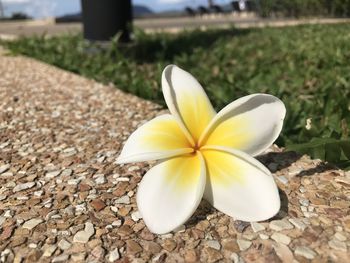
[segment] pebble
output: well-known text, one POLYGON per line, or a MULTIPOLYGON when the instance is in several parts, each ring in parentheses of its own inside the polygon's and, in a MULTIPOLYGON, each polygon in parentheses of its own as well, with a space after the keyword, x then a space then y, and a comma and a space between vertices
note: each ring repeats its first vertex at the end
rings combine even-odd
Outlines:
POLYGON ((82 180, 80 179, 69 179, 67 182, 68 185, 75 185, 80 184, 78 183, 82 180))
POLYGON ((37 248, 38 245, 34 243, 30 243, 28 246, 28 247, 33 249, 37 248))
POLYGON ((206 240, 206 245, 209 247, 213 248, 217 250, 220 250, 221 246, 219 242, 216 240, 208 240, 207 242, 206 240))
POLYGON ((121 220, 117 220, 112 222, 112 226, 114 226, 118 227, 122 225, 122 221, 121 220))
POLYGON ((342 233, 338 232, 336 232, 334 236, 334 238, 335 238, 340 241, 346 241, 347 239, 342 233))
POLYGON ((134 212, 131 214, 132 220, 136 222, 140 220, 142 217, 139 211, 135 211, 137 212, 134 212))
POLYGON ((294 228, 292 227, 294 226, 287 221, 285 220, 275 220, 270 222, 269 226, 272 230, 279 231, 290 229, 294 228))
POLYGON ((37 226, 39 224, 43 222, 44 221, 40 218, 34 218, 32 219, 31 219, 25 222, 22 226, 23 228, 31 230, 37 226))
POLYGON ((293 254, 289 247, 286 245, 279 243, 275 244, 273 244, 273 247, 277 255, 281 260, 282 262, 291 263, 293 262, 294 258, 293 254))
MULTIPOLYGON (((79 253, 77 254, 72 254, 71 256, 71 260, 75 262, 84 262, 85 260, 86 254, 84 253, 79 253)), ((93 262, 95 261, 90 261, 93 262)))
POLYGON ((59 170, 55 170, 57 171, 51 171, 46 173, 45 177, 49 179, 51 179, 56 177, 62 172, 59 170))
POLYGON ((268 235, 264 234, 259 234, 259 236, 262 240, 266 240, 270 237, 268 235))
POLYGON ((297 228, 303 231, 306 227, 306 226, 301 219, 294 218, 290 218, 289 221, 297 228))
POLYGON ((63 250, 69 249, 71 247, 71 243, 64 239, 61 239, 58 244, 58 247, 63 250))
POLYGON ((118 177, 120 178, 116 178, 115 181, 116 182, 128 182, 131 180, 127 177, 118 177))
POLYGON ((83 231, 80 231, 75 234, 73 240, 73 242, 83 243, 87 243, 92 235, 95 233, 94 227, 92 223, 88 222, 86 222, 85 225, 85 227, 83 231))
POLYGON ((53 258, 51 262, 53 263, 60 262, 67 262, 67 261, 69 257, 69 255, 65 254, 61 254, 63 255, 60 255, 56 257, 53 258))
POLYGON ((43 257, 49 257, 56 251, 57 247, 57 245, 48 245, 45 249, 43 255, 43 257))
POLYGON ((230 259, 234 262, 232 263, 245 263, 245 262, 241 257, 236 254, 238 253, 233 253, 230 255, 230 259))
POLYGON ((328 241, 328 245, 332 248, 336 250, 338 250, 346 252, 347 250, 347 248, 346 243, 335 239, 328 241))
POLYGON ((276 232, 271 235, 271 239, 275 240, 276 242, 281 243, 287 245, 291 242, 291 238, 286 235, 281 233, 276 232))
POLYGON ((115 201, 115 204, 130 204, 130 197, 126 195, 124 196, 123 196, 119 198, 115 201))
POLYGON ((42 190, 38 190, 40 191, 35 191, 33 194, 34 196, 39 197, 43 195, 44 191, 42 190))
POLYGON ((71 169, 64 169, 61 174, 62 177, 67 177, 72 175, 73 174, 73 170, 71 169))
POLYGON ((6 210, 3 215, 3 217, 8 218, 12 218, 14 214, 14 211, 10 210, 6 210))
POLYGON ((8 164, 0 166, 0 174, 1 174, 7 171, 10 167, 10 166, 11 165, 8 164))
POLYGON ((7 197, 7 195, 0 195, 0 201, 5 200, 7 197))
POLYGON ((29 189, 35 186, 36 183, 34 182, 26 182, 28 183, 24 183, 16 185, 13 189, 13 191, 14 193, 25 190, 29 189))
POLYGON ((284 176, 278 176, 277 179, 282 183, 286 185, 287 183, 288 185, 289 180, 284 176))
POLYGON ((255 232, 259 232, 265 230, 265 228, 262 224, 255 222, 251 222, 251 226, 253 231, 255 232))
POLYGON ((243 251, 248 249, 252 244, 252 242, 247 240, 239 239, 237 239, 237 243, 239 247, 240 250, 243 251))
POLYGON ((95 209, 93 210, 100 211, 106 207, 106 205, 103 201, 99 199, 94 199, 96 200, 92 200, 90 203, 90 205, 95 209))
POLYGON ((103 184, 107 182, 107 181, 104 175, 103 174, 99 174, 94 176, 95 180, 95 183, 98 184, 103 184))
POLYGON ((4 216, 0 216, 0 225, 1 227, 4 222, 5 222, 6 218, 4 216))
POLYGON ((119 259, 120 258, 120 254, 119 253, 118 248, 114 248, 116 249, 112 250, 108 256, 108 260, 109 262, 113 262, 119 259))
POLYGON ((313 259, 318 254, 310 248, 305 246, 297 246, 295 250, 295 254, 306 258, 309 259, 313 259))

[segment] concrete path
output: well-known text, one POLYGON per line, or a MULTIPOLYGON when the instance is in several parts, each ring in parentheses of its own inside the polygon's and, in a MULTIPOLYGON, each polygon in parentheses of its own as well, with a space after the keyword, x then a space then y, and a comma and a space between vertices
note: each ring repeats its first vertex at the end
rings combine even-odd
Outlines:
MULTIPOLYGON (((350 19, 302 19, 298 20, 294 19, 263 19, 257 18, 251 15, 245 16, 239 16, 223 15, 221 16, 191 17, 169 18, 145 19, 136 19, 134 22, 134 26, 142 29, 149 33, 156 32, 167 32, 176 33, 185 29, 193 29, 198 28, 202 29, 215 28, 228 28, 233 26, 237 28, 262 27, 268 26, 273 27, 289 26, 305 24, 321 24, 344 23, 349 23, 350 19)), ((41 35, 43 34, 52 35, 56 35, 70 32, 74 33, 82 31, 82 23, 71 23, 55 24, 53 20, 48 19, 48 20, 25 22, 4 22, 0 23, 0 39, 13 39, 19 36, 41 35)))
POLYGON ((203 202, 189 221, 176 232, 165 235, 154 235, 146 228, 136 206, 135 199, 138 184, 150 165, 146 164, 115 165, 114 161, 127 137, 138 125, 160 113, 159 106, 120 91, 31 59, 22 57, 8 57, 1 54, 0 59, 0 262, 7 262, 244 262, 295 262, 346 262, 349 256, 350 234, 349 199, 350 173, 328 167, 319 161, 292 153, 284 153, 275 147, 272 152, 259 159, 273 172, 281 193, 282 207, 278 215, 272 220, 252 224, 235 220, 217 211, 203 202))

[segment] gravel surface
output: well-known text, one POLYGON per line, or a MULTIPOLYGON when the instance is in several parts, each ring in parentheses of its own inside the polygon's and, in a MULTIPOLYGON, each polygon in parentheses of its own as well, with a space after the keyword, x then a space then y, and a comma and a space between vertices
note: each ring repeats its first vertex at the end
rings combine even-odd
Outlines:
POLYGON ((188 223, 173 233, 165 235, 154 235, 147 230, 134 202, 137 186, 150 164, 134 164, 119 166, 114 163, 124 141, 136 127, 160 113, 160 106, 124 93, 112 87, 108 87, 28 58, 0 56, 0 262, 196 262, 345 262, 349 259, 350 233, 350 213, 349 206, 350 184, 350 173, 335 169, 316 160, 293 153, 285 153, 276 147, 259 159, 273 172, 280 189, 282 201, 282 209, 276 217, 268 221, 252 224, 235 220, 219 212, 203 201, 188 223))

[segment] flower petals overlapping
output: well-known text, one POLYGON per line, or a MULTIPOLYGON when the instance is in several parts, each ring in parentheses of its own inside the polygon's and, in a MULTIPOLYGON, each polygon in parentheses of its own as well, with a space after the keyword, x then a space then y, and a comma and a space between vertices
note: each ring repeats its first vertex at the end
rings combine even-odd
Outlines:
POLYGON ((164 69, 162 77, 162 85, 164 97, 171 114, 159 116, 138 128, 128 139, 116 163, 121 163, 156 160, 161 161, 147 172, 140 184, 137 195, 137 203, 146 225, 152 232, 160 234, 169 232, 186 222, 196 209, 203 197, 216 208, 222 212, 240 220, 251 221, 261 221, 272 217, 279 211, 280 201, 277 187, 268 169, 253 157, 265 151, 277 138, 281 131, 286 112, 284 104, 276 97, 266 94, 254 94, 243 97, 233 102, 216 114, 203 88, 193 76, 187 72, 174 65, 169 65, 164 69))

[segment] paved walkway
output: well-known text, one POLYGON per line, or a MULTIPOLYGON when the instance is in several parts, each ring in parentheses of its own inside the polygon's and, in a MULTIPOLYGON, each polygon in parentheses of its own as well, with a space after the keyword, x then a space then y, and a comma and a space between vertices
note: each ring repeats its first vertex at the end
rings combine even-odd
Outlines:
POLYGON ((28 58, 0 56, 0 262, 166 262, 239 262, 273 262, 345 262, 349 259, 350 243, 350 219, 349 200, 350 174, 324 165, 319 161, 278 150, 261 157, 261 161, 272 171, 281 191, 282 209, 274 220, 253 224, 237 221, 218 212, 203 202, 193 217, 178 232, 165 235, 153 235, 148 231, 139 215, 135 201, 137 185, 148 168, 147 164, 116 165, 114 161, 124 141, 135 128, 143 122, 159 114, 159 106, 95 82, 28 58))
MULTIPOLYGON (((263 19, 252 16, 239 16, 224 15, 220 16, 192 17, 163 18, 145 19, 134 19, 134 26, 143 29, 146 33, 159 32, 165 32, 176 33, 186 29, 193 29, 198 28, 202 29, 215 28, 228 28, 232 27, 241 28, 264 27, 275 27, 292 26, 306 24, 322 24, 345 23, 349 23, 350 19, 325 18, 317 19, 263 19)), ((19 36, 41 35, 45 34, 50 35, 57 35, 65 33, 76 33, 82 31, 82 23, 65 23, 55 24, 53 20, 45 20, 41 21, 15 22, 4 22, 0 23, 0 39, 13 39, 19 36)))

